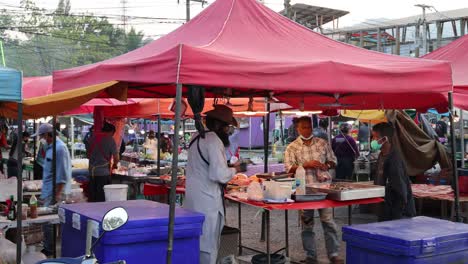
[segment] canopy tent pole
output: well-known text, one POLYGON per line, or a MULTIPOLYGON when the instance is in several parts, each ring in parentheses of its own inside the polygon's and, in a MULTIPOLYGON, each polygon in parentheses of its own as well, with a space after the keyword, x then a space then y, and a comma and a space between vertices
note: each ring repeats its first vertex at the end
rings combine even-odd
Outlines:
POLYGON ((57 145, 56 139, 57 135, 56 122, 56 116, 53 116, 53 137, 52 156, 52 188, 52 201, 51 205, 57 204, 56 203, 56 178, 57 178, 56 171, 57 158, 56 153, 56 143, 57 145))
POLYGON ((459 195, 459 187, 457 167, 456 152, 456 142, 455 135, 454 118, 453 113, 454 109, 453 100, 453 92, 448 92, 449 106, 450 129, 451 148, 452 150, 452 164, 453 182, 452 186, 454 187, 455 197, 454 205, 455 213, 455 218, 456 222, 460 222, 460 218, 459 195))
POLYGON ((264 118, 264 173, 268 173, 268 165, 269 147, 269 133, 270 113, 270 103, 267 103, 267 114, 264 118))
POLYGON ((251 154, 251 152, 252 148, 251 150, 252 140, 252 120, 250 116, 249 119, 249 157, 251 154))
MULTIPOLYGON (((57 172, 57 155, 56 151, 57 141, 57 137, 56 120, 57 120, 56 116, 53 116, 53 147, 52 151, 53 155, 52 160, 53 158, 52 175, 52 187, 53 194, 52 201, 51 205, 55 205, 58 202, 56 198, 57 194, 56 186, 57 172)), ((55 258, 57 257, 56 246, 56 238, 57 234, 56 230, 56 225, 53 225, 53 240, 52 244, 53 250, 53 257, 55 258)))
POLYGON ((328 140, 331 144, 332 140, 332 129, 333 125, 331 117, 326 118, 328 119, 328 126, 327 128, 328 140))
POLYGON ((18 157, 17 162, 17 203, 16 208, 17 206, 16 213, 17 228, 16 239, 16 257, 17 263, 21 263, 22 253, 22 211, 23 195, 22 191, 23 185, 22 187, 23 162, 22 164, 23 156, 23 135, 22 137, 23 131, 23 104, 18 102, 18 129, 17 144, 16 149, 18 157))
POLYGON ((176 99, 175 120, 174 135, 175 133, 174 142, 172 164, 172 173, 170 195, 170 202, 169 221, 168 240, 167 259, 166 263, 171 264, 172 260, 172 256, 174 235, 175 212, 176 192, 176 188, 178 169, 178 155, 179 139, 178 134, 180 129, 181 117, 181 108, 182 88, 182 84, 177 83, 176 88, 176 99))
POLYGON ((283 120, 283 116, 281 111, 279 112, 280 120, 280 130, 281 142, 283 146, 285 145, 284 138, 283 120))
MULTIPOLYGON (((267 112, 266 116, 263 117, 264 147, 264 173, 268 173, 268 165, 269 139, 269 133, 270 113, 270 103, 267 103, 267 112)), ((265 241, 265 232, 266 216, 264 211, 262 215, 261 236, 260 241, 265 241)))
MULTIPOLYGON (((36 160, 35 157, 36 159, 37 145, 37 137, 36 135, 33 139, 33 156, 34 160, 36 160)), ((33 134, 36 134, 37 129, 36 126, 36 121, 34 118, 33 123, 33 134)), ((33 177, 34 179, 34 176, 33 177)))
POLYGON ((182 123, 183 127, 183 137, 185 140, 186 126, 186 119, 183 119, 182 123))
POLYGON ((465 140, 464 121, 464 110, 462 109, 460 109, 460 119, 459 121, 460 125, 460 129, 461 147, 461 153, 462 157, 461 158, 461 168, 465 168, 465 140))
POLYGON ((75 157, 75 150, 74 141, 75 143, 74 138, 75 137, 74 130, 74 118, 75 117, 71 116, 70 120, 71 126, 70 124, 71 133, 70 131, 71 135, 70 133, 71 141, 71 159, 73 160, 75 157))
POLYGON ((161 164, 161 116, 159 113, 158 118, 157 124, 158 138, 158 151, 157 168, 157 172, 158 176, 161 176, 161 168, 160 170, 161 164))

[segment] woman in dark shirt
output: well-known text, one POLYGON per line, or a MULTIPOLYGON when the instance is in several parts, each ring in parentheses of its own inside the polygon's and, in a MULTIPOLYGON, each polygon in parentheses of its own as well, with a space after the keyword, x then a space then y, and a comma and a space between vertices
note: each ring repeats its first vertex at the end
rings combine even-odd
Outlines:
POLYGON ((359 151, 357 145, 355 141, 349 134, 350 129, 350 125, 346 123, 340 124, 340 130, 341 134, 335 137, 332 141, 332 148, 337 158, 338 162, 336 169, 336 179, 342 179, 351 180, 354 170, 354 163, 355 159, 359 156, 359 151))

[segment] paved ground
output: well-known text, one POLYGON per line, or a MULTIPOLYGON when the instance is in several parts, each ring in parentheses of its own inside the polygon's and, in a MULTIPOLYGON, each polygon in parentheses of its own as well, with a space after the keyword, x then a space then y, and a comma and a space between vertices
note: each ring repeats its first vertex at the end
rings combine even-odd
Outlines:
MULTIPOLYGON (((259 250, 265 250, 266 246, 265 242, 260 242, 261 226, 261 212, 256 208, 244 204, 242 207, 242 243, 246 246, 259 250)), ((290 255, 293 261, 299 261, 305 259, 305 254, 302 246, 301 233, 301 228, 298 224, 298 211, 290 211, 289 216, 289 229, 290 255)), ((284 217, 284 213, 279 211, 275 211, 271 213, 271 222, 272 250, 275 251, 283 247, 285 239, 284 217)), ((315 224, 315 228, 317 243, 317 247, 320 263, 329 263, 326 254, 323 232, 317 213, 315 224)), ((227 225, 233 227, 238 227, 238 208, 236 204, 231 203, 227 203, 227 225)), ((359 214, 359 207, 353 208, 353 224, 357 224, 374 222, 378 219, 374 215, 368 214, 359 214)), ((345 226, 348 222, 347 213, 347 207, 335 208, 335 220, 339 227, 340 231, 339 235, 341 239, 341 227, 345 226)), ((345 258, 345 243, 342 241, 340 249, 340 256, 345 258)), ((244 254, 251 255, 253 252, 246 251, 244 254)))

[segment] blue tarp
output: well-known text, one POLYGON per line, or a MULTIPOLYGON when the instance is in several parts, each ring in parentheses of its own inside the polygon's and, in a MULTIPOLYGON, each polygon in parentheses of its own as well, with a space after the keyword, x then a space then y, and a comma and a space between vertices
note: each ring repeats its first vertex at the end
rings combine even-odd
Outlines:
POLYGON ((8 68, 0 67, 0 101, 18 102, 22 102, 22 73, 16 70, 8 68))

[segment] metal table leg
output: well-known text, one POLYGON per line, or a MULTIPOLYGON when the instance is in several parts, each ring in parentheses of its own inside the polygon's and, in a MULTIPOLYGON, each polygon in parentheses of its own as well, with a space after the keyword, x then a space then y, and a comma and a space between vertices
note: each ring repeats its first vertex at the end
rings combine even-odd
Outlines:
POLYGON ((242 217, 241 216, 242 212, 241 207, 241 203, 238 203, 238 221, 239 237, 238 236, 239 241, 239 245, 238 252, 239 250, 239 255, 242 255, 243 248, 242 245, 242 225, 241 221, 242 217))
POLYGON ((267 263, 270 264, 271 264, 271 256, 270 239, 270 211, 268 210, 265 211, 266 233, 266 245, 267 263))
POLYGON ((352 225, 352 205, 348 205, 348 225, 352 225))
POLYGON ((285 210, 285 246, 286 256, 289 257, 289 233, 288 216, 288 210, 285 210))
POLYGON ((265 212, 262 212, 261 230, 261 235, 260 242, 264 242, 265 240, 265 220, 266 220, 265 216, 265 212))

